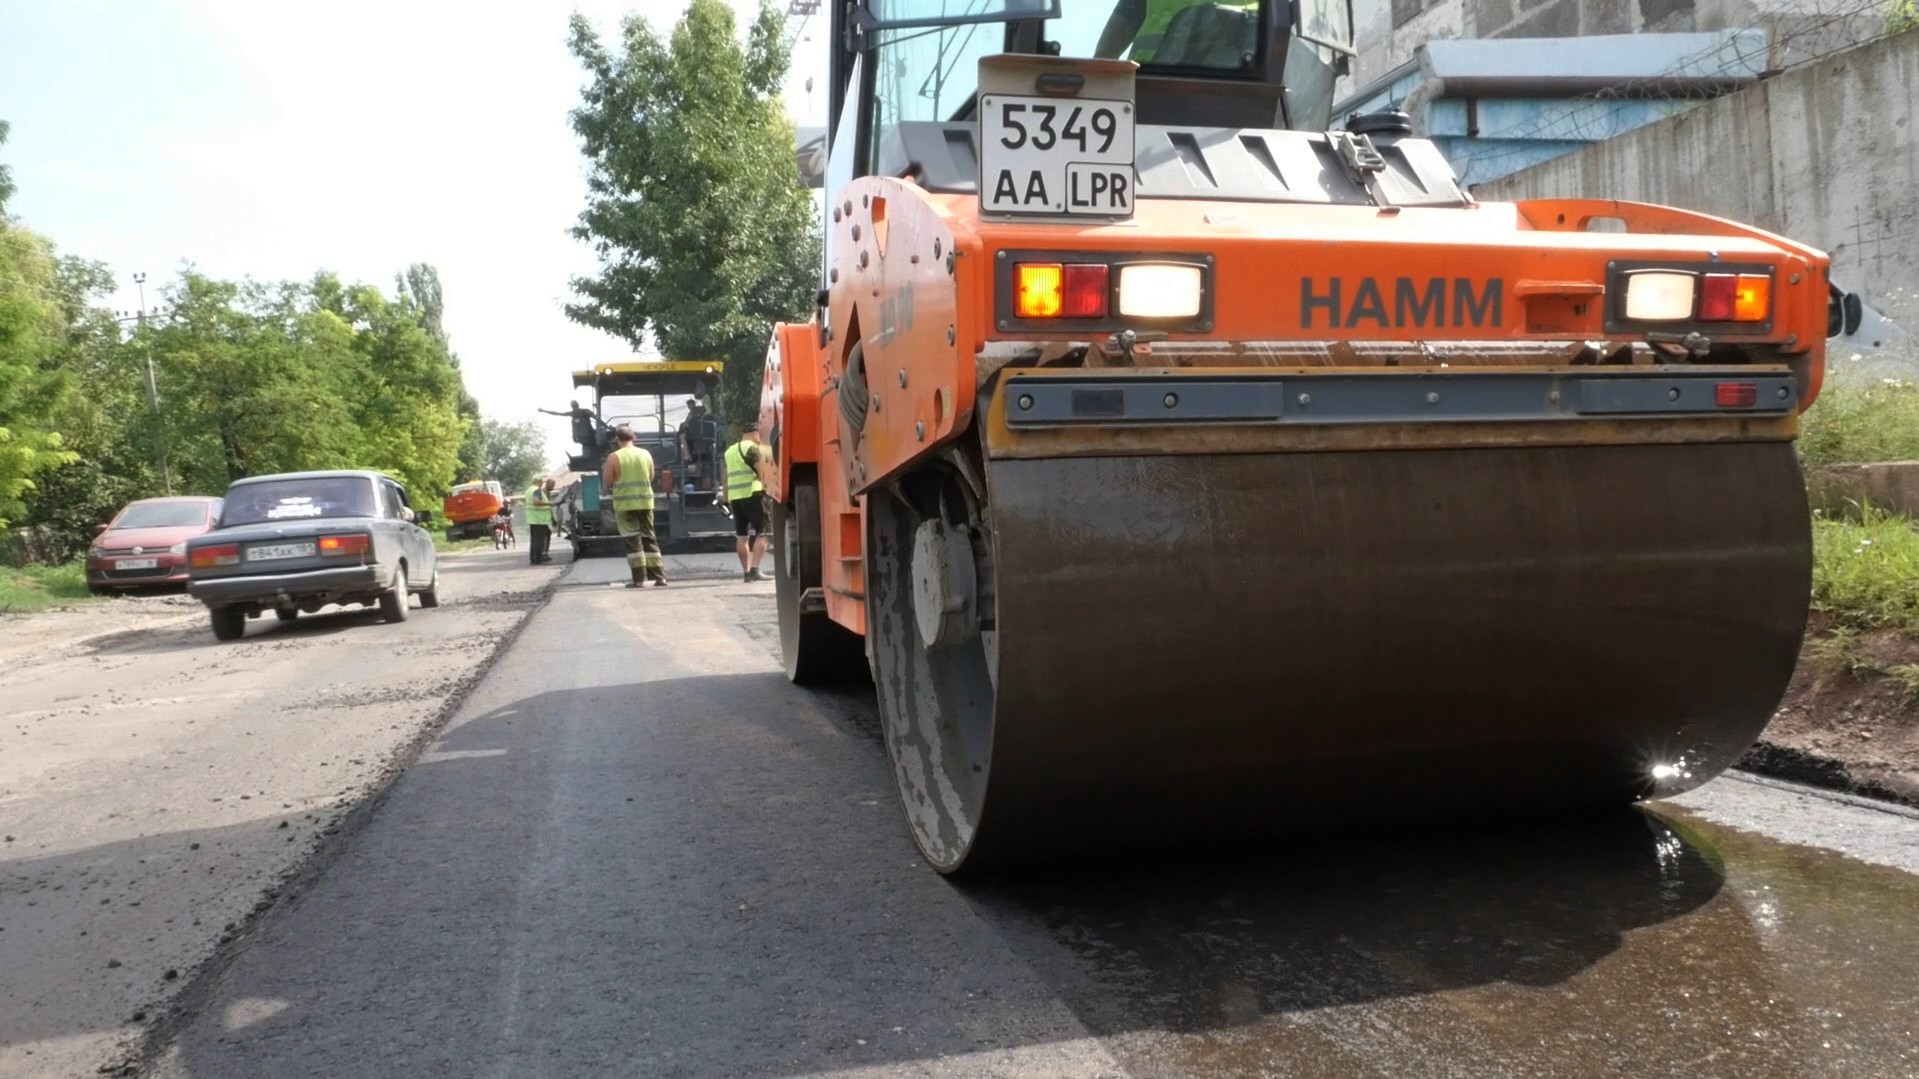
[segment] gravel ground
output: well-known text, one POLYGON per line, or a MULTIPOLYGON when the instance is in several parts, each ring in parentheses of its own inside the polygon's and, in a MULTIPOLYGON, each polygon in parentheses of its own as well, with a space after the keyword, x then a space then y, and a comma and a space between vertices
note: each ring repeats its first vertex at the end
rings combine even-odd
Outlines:
POLYGON ((359 610, 325 611, 290 624, 255 619, 242 642, 215 643, 200 605, 184 596, 126 599, 0 621, 0 909, 0 1076, 86 1075, 122 1056, 203 961, 253 917, 298 888, 296 870, 374 794, 543 597, 562 567, 529 567, 522 553, 485 551, 443 556, 444 606, 391 626, 359 610))

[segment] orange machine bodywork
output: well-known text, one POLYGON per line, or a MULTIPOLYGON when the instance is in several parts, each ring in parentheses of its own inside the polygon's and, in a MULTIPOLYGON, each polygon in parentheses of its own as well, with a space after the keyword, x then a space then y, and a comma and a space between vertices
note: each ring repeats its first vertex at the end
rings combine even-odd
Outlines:
POLYGON ((502 509, 503 497, 483 485, 475 485, 470 488, 448 495, 443 502, 443 509, 448 521, 454 524, 470 524, 489 520, 502 509))
MULTIPOLYGON (((1753 346, 1797 377, 1802 412, 1817 394, 1823 370, 1828 289, 1825 254, 1766 232, 1702 214, 1631 202, 1567 199, 1428 208, 1141 199, 1131 220, 1116 224, 1018 224, 980 221, 975 197, 927 192, 909 180, 866 176, 833 195, 826 226, 831 232, 827 321, 777 327, 762 398, 762 429, 780 432, 770 496, 784 502, 796 474, 814 474, 820 485, 825 606, 834 623, 864 633, 861 493, 907 470, 974 425, 981 388, 1009 361, 1044 372, 1050 347, 1087 343, 1087 333, 1004 330, 995 309, 994 259, 1009 250, 1203 254, 1212 257, 1212 324, 1204 333, 1174 334, 1152 346, 1153 367, 1306 370, 1443 367, 1420 344, 1444 343, 1458 367, 1468 363, 1551 366, 1550 346, 1628 337, 1606 331, 1603 304, 1610 259, 1762 263, 1774 269, 1773 318, 1764 333, 1716 338, 1723 344, 1753 346), (1405 326, 1391 282, 1403 281, 1497 292, 1470 326, 1444 312, 1434 325, 1405 326), (861 345, 872 408, 851 459, 836 397, 854 344, 861 345), (1375 281, 1383 307, 1360 303, 1366 281, 1375 281), (1589 231, 1597 218, 1623 223, 1624 231, 1589 231)), ((1211 452, 1267 452, 1271 445, 1235 445, 1244 434, 1194 432, 1211 452)), ((1127 452, 1197 452, 1189 437, 1130 447, 1127 452)), ((1609 424, 1585 424, 1587 438, 1609 424)))

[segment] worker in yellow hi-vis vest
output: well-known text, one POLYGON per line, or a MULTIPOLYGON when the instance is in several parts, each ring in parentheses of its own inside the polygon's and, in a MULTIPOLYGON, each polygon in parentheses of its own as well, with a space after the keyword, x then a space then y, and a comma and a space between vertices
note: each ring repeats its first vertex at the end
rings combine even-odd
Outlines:
POLYGON ((743 427, 740 440, 723 453, 726 471, 724 494, 736 528, 736 551, 747 583, 766 580, 759 567, 768 545, 764 491, 765 487, 758 470, 763 456, 757 440, 757 421, 748 421, 743 427))
POLYGON ((553 494, 555 483, 553 479, 547 478, 529 487, 524 496, 524 501, 531 539, 529 559, 532 564, 542 564, 550 562, 549 549, 552 519, 553 494))
POLYGON ((663 556, 654 528, 653 459, 646 450, 634 444, 634 435, 629 426, 622 425, 615 430, 616 450, 607 458, 602 471, 602 483, 612 502, 616 524, 625 546, 631 579, 626 587, 640 589, 648 578, 657 586, 666 586, 663 556))

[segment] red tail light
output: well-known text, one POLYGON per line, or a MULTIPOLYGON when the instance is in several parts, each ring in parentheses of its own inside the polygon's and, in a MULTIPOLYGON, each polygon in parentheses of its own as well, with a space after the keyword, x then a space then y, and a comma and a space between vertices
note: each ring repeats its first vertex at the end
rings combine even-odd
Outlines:
POLYGON ((191 548, 189 555, 190 568, 212 568, 240 564, 240 547, 236 544, 191 548))
POLYGON ((1103 264, 1068 264, 1063 267, 1063 298, 1061 316, 1072 318, 1100 318, 1106 316, 1109 290, 1109 267, 1103 264))
POLYGON ((1770 313, 1770 278, 1763 275, 1706 274, 1703 278, 1700 292, 1698 319, 1709 322, 1762 322, 1770 313))
POLYGON ((370 549, 370 536, 365 534, 349 534, 343 535, 321 536, 318 541, 318 553, 324 556, 354 556, 366 554, 370 549))
POLYGON ((1757 398, 1757 386, 1753 383, 1731 382, 1719 382, 1715 388, 1715 398, 1717 406, 1723 408, 1746 408, 1755 406, 1757 398))

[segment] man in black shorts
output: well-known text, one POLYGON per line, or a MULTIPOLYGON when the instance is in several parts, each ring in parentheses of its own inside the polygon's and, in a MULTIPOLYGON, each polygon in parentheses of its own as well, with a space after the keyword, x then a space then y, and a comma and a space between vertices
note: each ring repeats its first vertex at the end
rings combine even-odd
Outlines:
POLYGON ((744 425, 740 440, 725 451, 726 483, 724 488, 736 529, 736 550, 747 583, 766 580, 759 567, 768 545, 765 508, 764 487, 758 470, 763 455, 757 441, 757 422, 749 421, 744 425))

